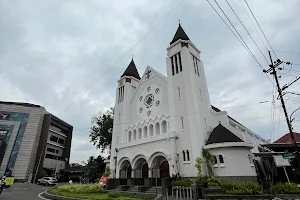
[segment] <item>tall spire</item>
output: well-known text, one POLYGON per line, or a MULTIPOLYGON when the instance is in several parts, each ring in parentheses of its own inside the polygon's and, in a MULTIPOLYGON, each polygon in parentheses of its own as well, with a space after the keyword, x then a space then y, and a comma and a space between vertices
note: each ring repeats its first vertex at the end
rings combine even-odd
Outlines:
POLYGON ((125 76, 131 76, 136 78, 140 80, 141 79, 138 72, 135 64, 133 60, 133 57, 130 63, 125 71, 121 77, 121 78, 125 76))
POLYGON ((185 40, 190 40, 189 38, 181 26, 180 22, 179 20, 179 25, 177 30, 174 36, 172 42, 171 40, 170 45, 174 43, 178 40, 180 39, 185 40))

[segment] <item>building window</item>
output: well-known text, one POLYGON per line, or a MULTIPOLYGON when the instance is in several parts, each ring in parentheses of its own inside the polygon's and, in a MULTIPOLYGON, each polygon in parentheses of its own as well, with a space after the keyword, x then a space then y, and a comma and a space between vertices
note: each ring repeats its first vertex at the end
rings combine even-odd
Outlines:
POLYGON ((174 64, 173 57, 172 55, 171 59, 172 73, 172 75, 175 75, 174 64))
POLYGON ((165 120, 163 120, 162 123, 162 133, 167 133, 167 124, 165 120))
POLYGON ((218 156, 213 155, 214 161, 215 166, 217 163, 218 165, 217 157, 218 156))
POLYGON ((56 150, 56 154, 59 154, 59 150, 56 150))
POLYGON ((123 101, 124 99, 124 86, 121 87, 117 90, 119 90, 119 94, 118 101, 119 103, 123 101))
POLYGON ((53 153, 57 152, 54 150, 56 149, 49 148, 47 148, 47 151, 53 153))
POLYGON ((62 145, 66 144, 65 143, 65 140, 64 140, 60 138, 59 137, 58 143, 62 145))
POLYGON ((55 142, 57 143, 58 139, 59 138, 53 135, 50 136, 50 141, 55 142))
POLYGON ((181 99, 180 88, 178 86, 178 93, 179 101, 181 99))
POLYGON ((224 164, 224 160, 222 155, 219 155, 219 158, 220 164, 224 164))
POLYGON ((193 61, 195 72, 196 75, 200 76, 198 64, 198 59, 192 54, 193 61))
POLYGON ((181 116, 181 120, 182 128, 183 130, 184 128, 183 116, 181 116))
POLYGON ((197 73, 195 61, 195 58, 192 54, 194 68, 195 72, 196 75, 197 73))
POLYGON ((178 56, 179 60, 180 72, 182 71, 182 64, 181 57, 181 53, 179 51, 178 56))
POLYGON ((160 124, 157 122, 155 125, 155 129, 156 135, 159 135, 160 133, 160 124))
POLYGON ((135 128, 133 131, 133 140, 136 140, 136 132, 137 132, 135 128))
POLYGON ((187 161, 189 162, 190 160, 189 150, 186 150, 187 161))
POLYGON ((139 128, 138 131, 138 139, 142 139, 142 128, 139 128))
POLYGON ((183 157, 183 161, 186 162, 185 150, 184 152, 184 150, 182 151, 183 157))
POLYGON ((207 126, 207 122, 205 117, 204 119, 206 129, 206 132, 208 130, 207 126))
POLYGON ((175 59, 176 73, 177 74, 179 72, 178 67, 177 55, 178 54, 174 55, 175 59))
POLYGON ((128 136, 128 140, 130 143, 132 135, 131 131, 129 131, 128 136))

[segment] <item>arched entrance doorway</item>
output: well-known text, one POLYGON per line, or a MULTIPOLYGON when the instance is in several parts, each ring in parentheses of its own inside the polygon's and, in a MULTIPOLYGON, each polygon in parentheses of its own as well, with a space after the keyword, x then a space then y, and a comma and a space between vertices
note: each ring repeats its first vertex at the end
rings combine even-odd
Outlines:
POLYGON ((143 158, 139 158, 135 163, 134 174, 134 185, 144 185, 144 179, 149 177, 149 169, 147 161, 143 158))
POLYGON ((162 161, 162 162, 159 167, 160 176, 158 177, 162 178, 166 178, 170 177, 169 170, 169 164, 167 160, 166 160, 162 161))
POLYGON ((161 186, 161 180, 162 178, 166 178, 170 177, 169 168, 169 164, 167 160, 164 156, 160 155, 159 155, 155 157, 152 162, 151 165, 152 178, 154 178, 153 185, 154 186, 156 185, 161 186))
POLYGON ((149 170, 148 163, 144 163, 142 167, 142 178, 148 178, 149 176, 149 170))
POLYGON ((131 166, 130 162, 127 160, 126 160, 122 162, 120 166, 119 177, 120 178, 131 178, 132 167, 131 166))

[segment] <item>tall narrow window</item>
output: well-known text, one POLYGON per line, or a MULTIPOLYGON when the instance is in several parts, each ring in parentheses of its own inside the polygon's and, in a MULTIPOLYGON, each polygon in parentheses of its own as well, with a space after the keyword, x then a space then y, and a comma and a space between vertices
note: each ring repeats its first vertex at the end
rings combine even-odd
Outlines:
POLYGON ((171 58, 172 71, 172 75, 175 75, 174 65, 173 56, 171 58))
POLYGON ((120 99, 121 93, 120 87, 118 90, 118 103, 120 103, 120 99))
POLYGON ((178 54, 174 55, 175 59, 176 73, 176 75, 179 71, 178 70, 178 64, 177 55, 178 54))
POLYGON ((222 155, 219 155, 219 160, 221 164, 224 164, 224 160, 222 155))
POLYGON ((203 101, 202 94, 201 88, 200 90, 199 88, 201 101, 203 101))
POLYGON ((191 161, 190 160, 189 150, 186 150, 187 161, 191 161))
POLYGON ((181 116, 182 129, 184 129, 184 127, 183 116, 181 116))
POLYGON ((196 57, 195 60, 197 71, 197 75, 200 76, 199 73, 198 60, 196 57))
POLYGON ((217 164, 217 157, 214 155, 213 154, 214 164, 217 164))
POLYGON ((195 58, 192 54, 194 68, 195 72, 196 75, 197 73, 195 61, 195 58))
POLYGON ((182 66, 181 57, 181 53, 179 51, 178 55, 179 59, 180 73, 182 70, 182 66))
POLYGON ((178 93, 179 101, 181 99, 180 88, 178 86, 178 93))
POLYGON ((185 163, 186 160, 185 151, 183 150, 182 152, 183 156, 183 160, 185 163))
POLYGON ((205 117, 204 119, 206 129, 206 132, 208 130, 207 126, 207 122, 205 117))

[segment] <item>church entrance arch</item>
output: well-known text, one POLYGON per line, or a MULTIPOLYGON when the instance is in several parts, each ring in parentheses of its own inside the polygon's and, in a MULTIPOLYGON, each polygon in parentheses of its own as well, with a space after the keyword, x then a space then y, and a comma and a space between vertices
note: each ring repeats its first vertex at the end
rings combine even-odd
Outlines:
POLYGON ((164 156, 160 155, 157 155, 153 160, 151 165, 152 173, 152 177, 155 178, 166 178, 170 177, 169 170, 169 164, 167 160, 164 156))
POLYGON ((136 162, 135 165, 134 174, 134 178, 148 178, 149 176, 149 169, 147 161, 143 158, 139 158, 136 162))
POLYGON ((130 162, 127 160, 125 160, 121 163, 120 168, 119 178, 131 178, 132 167, 131 166, 130 162))

